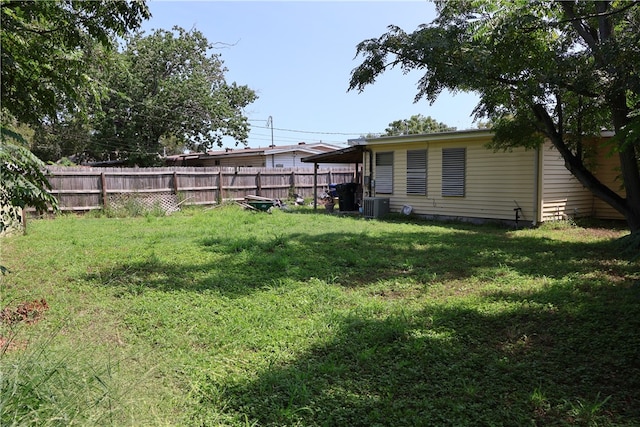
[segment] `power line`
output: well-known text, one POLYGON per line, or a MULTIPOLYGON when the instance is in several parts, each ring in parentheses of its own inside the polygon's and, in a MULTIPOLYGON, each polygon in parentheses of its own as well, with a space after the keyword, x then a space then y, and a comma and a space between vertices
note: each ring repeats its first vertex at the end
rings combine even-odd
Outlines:
MULTIPOLYGON (((311 134, 315 134, 338 135, 348 136, 359 135, 365 135, 371 132, 349 132, 351 133, 343 132, 334 132, 318 131, 298 130, 294 129, 278 128, 274 127, 273 129, 276 130, 290 132, 311 134)), ((250 126, 257 128, 271 129, 271 127, 254 125, 253 124, 250 126)), ((248 121, 257 121, 254 119, 248 119, 248 121)))

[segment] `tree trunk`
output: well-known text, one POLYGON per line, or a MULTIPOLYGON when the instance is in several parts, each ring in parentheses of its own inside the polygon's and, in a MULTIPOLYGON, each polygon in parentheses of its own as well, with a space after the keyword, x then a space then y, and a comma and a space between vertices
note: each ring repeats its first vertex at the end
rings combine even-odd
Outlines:
MULTIPOLYGON (((640 233, 640 170, 638 164, 638 154, 636 148, 638 144, 638 137, 633 134, 627 134, 627 138, 634 138, 631 140, 623 140, 618 142, 621 172, 625 188, 626 196, 625 202, 626 206, 625 212, 621 212, 625 217, 632 233, 640 233)), ((611 107, 613 123, 617 136, 624 132, 624 128, 629 125, 629 114, 624 93, 620 93, 608 101, 611 107)))
POLYGON ((578 181, 594 195, 602 200, 624 216, 632 233, 640 233, 640 206, 638 202, 640 195, 640 178, 634 144, 630 143, 624 144, 624 149, 620 149, 620 158, 627 197, 622 197, 600 181, 584 164, 582 159, 574 155, 564 141, 564 136, 557 131, 555 123, 542 104, 532 106, 534 113, 554 146, 563 158, 566 167, 578 181))

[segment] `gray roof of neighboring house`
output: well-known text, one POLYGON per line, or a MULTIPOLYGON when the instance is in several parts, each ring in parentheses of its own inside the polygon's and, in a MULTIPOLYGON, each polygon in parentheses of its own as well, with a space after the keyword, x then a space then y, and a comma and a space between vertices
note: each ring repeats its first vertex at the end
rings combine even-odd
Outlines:
POLYGON ((233 148, 228 148, 223 150, 211 151, 204 153, 192 153, 167 156, 167 159, 176 160, 183 158, 197 159, 220 157, 238 157, 258 155, 272 155, 290 152, 304 152, 310 155, 333 151, 339 147, 330 144, 320 143, 301 143, 293 145, 268 147, 249 148, 251 147, 233 148))

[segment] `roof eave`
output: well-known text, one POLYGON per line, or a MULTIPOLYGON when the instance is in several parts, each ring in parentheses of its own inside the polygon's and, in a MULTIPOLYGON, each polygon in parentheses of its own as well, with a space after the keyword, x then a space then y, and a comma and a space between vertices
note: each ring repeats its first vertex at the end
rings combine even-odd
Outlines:
POLYGON ((365 138, 364 145, 371 145, 395 143, 404 143, 430 141, 447 141, 471 139, 476 139, 480 137, 488 137, 493 136, 493 131, 489 129, 475 129, 471 130, 441 132, 422 134, 417 134, 394 136, 388 136, 372 138, 365 138))

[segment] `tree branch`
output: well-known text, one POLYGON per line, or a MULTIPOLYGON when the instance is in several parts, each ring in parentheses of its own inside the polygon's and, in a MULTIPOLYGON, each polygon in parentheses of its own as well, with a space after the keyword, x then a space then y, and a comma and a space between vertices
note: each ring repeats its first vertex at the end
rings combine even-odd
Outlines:
POLYGON ((566 15, 570 18, 563 22, 570 22, 582 38, 588 45, 594 52, 597 48, 598 41, 594 38, 592 33, 588 27, 581 21, 585 18, 576 16, 574 9, 574 4, 570 2, 562 1, 560 3, 566 15))
POLYGON ((564 160, 565 166, 578 180, 578 181, 595 195, 610 205, 619 212, 624 215, 627 209, 626 200, 605 185, 586 168, 581 158, 574 155, 564 141, 564 135, 557 132, 555 124, 542 104, 534 104, 531 107, 536 118, 545 130, 544 132, 564 160))
MULTIPOLYGON (((631 1, 630 3, 624 6, 619 9, 615 9, 609 12, 599 12, 595 14, 586 15, 582 16, 577 16, 573 15, 573 18, 562 20, 556 22, 557 24, 561 24, 571 22, 578 20, 588 19, 593 18, 602 18, 617 14, 640 4, 636 1, 631 1)), ((564 8, 566 1, 560 1, 563 5, 564 8)))

